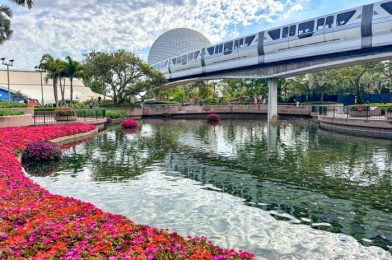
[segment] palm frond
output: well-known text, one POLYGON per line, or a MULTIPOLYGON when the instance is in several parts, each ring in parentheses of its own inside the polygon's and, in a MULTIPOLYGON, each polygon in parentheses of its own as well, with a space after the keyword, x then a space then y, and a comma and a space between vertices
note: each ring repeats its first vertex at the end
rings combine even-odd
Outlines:
POLYGON ((32 8, 33 4, 33 0, 12 0, 10 1, 18 5, 23 6, 27 6, 29 9, 32 8))

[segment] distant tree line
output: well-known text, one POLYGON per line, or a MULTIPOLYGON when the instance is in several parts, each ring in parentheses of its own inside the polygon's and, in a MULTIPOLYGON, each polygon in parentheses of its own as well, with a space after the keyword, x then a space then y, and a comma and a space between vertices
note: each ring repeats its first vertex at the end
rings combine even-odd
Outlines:
MULTIPOLYGON (((279 80, 279 84, 278 93, 280 102, 294 102, 296 98, 302 96, 306 101, 312 96, 319 96, 321 103, 326 95, 355 95, 358 104, 363 103, 363 95, 374 93, 392 93, 392 60, 382 62, 351 66, 337 69, 327 70, 316 73, 290 78, 279 80)), ((149 93, 148 97, 163 100, 168 100, 182 103, 186 102, 201 103, 205 103, 232 102, 253 102, 255 96, 259 102, 267 101, 268 94, 268 81, 263 79, 228 79, 228 80, 200 82, 184 85, 180 85, 169 90, 159 89, 149 93), (219 90, 222 94, 223 98, 219 98, 216 90, 218 84, 219 90)))

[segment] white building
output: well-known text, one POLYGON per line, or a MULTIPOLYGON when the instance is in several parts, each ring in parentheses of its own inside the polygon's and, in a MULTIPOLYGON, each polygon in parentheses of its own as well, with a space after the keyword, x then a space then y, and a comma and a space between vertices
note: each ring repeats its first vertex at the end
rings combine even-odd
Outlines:
MULTIPOLYGON (((42 94, 44 99, 44 104, 51 104, 55 103, 53 86, 51 78, 47 81, 45 80, 47 73, 42 73, 42 90, 41 87, 41 76, 40 72, 23 70, 9 70, 10 93, 14 93, 19 92, 31 99, 37 99, 41 104, 42 94)), ((99 96, 104 99, 103 95, 94 92, 89 88, 84 86, 83 82, 78 79, 73 79, 73 99, 76 101, 85 101, 98 98, 99 96)), ((0 70, 0 89, 7 91, 8 89, 7 70, 0 70)), ((70 99, 70 83, 69 79, 65 79, 65 99, 70 99)), ((59 101, 61 99, 60 85, 58 83, 57 89, 59 101)))

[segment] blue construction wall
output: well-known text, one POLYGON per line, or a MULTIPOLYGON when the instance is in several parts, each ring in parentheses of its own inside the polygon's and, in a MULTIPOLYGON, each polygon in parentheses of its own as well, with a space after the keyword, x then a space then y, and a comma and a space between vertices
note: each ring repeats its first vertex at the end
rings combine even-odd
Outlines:
MULTIPOLYGON (((364 94, 363 97, 364 102, 367 103, 392 103, 392 94, 364 94)), ((351 105, 355 104, 356 97, 353 95, 344 95, 340 96, 339 94, 338 98, 338 102, 341 103, 343 103, 345 105, 351 105)))
MULTIPOLYGON (((8 91, 0 88, 0 101, 9 101, 9 96, 8 91)), ((13 97, 12 92, 11 94, 11 101, 14 102, 18 102, 22 100, 13 97)))
MULTIPOLYGON (((392 93, 388 94, 365 94, 363 95, 363 99, 365 103, 392 103, 392 93)), ((324 97, 324 101, 327 102, 337 102, 346 105, 351 105, 355 104, 356 99, 355 95, 325 95, 324 97)), ((317 102, 321 100, 321 96, 319 95, 311 95, 309 96, 308 97, 308 102, 317 102)), ((306 96, 300 96, 295 99, 301 102, 306 102, 306 96)))

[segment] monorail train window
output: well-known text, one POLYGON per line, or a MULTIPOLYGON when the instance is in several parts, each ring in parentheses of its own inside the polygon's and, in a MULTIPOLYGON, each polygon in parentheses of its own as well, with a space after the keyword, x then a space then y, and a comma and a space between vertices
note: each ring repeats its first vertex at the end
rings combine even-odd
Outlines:
POLYGON ((239 48, 245 47, 244 46, 244 39, 243 38, 239 40, 239 48))
POLYGON ((289 36, 295 36, 296 34, 296 25, 291 25, 293 26, 290 26, 289 36))
POLYGON ((250 46, 250 45, 253 41, 255 39, 255 35, 251 35, 253 36, 249 36, 245 38, 245 44, 246 46, 250 46))
POLYGON ((325 27, 326 29, 331 28, 332 28, 332 27, 334 23, 334 16, 328 16, 326 19, 325 27))
POLYGON ((302 34, 312 32, 314 31, 314 21, 310 21, 308 22, 307 22, 299 24, 298 29, 298 34, 302 34))
POLYGON ((381 4, 381 7, 387 11, 388 13, 392 15, 392 1, 390 2, 389 2, 381 4))
POLYGON ((194 59, 197 59, 200 53, 200 51, 196 51, 195 53, 194 51, 194 59))
POLYGON ((180 64, 181 62, 181 57, 177 57, 177 64, 180 64))
POLYGON ((223 44, 220 44, 219 47, 219 53, 222 53, 223 51, 223 44))
POLYGON ((280 29, 275 29, 277 30, 269 31, 268 33, 273 40, 277 40, 280 39, 280 29))
POLYGON ((233 42, 231 41, 232 42, 228 42, 224 44, 224 52, 231 52, 233 49, 233 42))
POLYGON ((177 59, 175 58, 173 59, 172 60, 173 64, 175 65, 177 63, 177 59))
POLYGON ((187 55, 183 55, 182 58, 182 64, 186 64, 187 62, 187 55))
POLYGON ((218 54, 219 52, 219 45, 216 45, 215 48, 215 54, 218 54))
POLYGON ((354 10, 352 11, 350 11, 343 13, 337 15, 337 26, 341 26, 344 25, 352 18, 356 11, 354 10))
POLYGON ((317 30, 322 30, 324 29, 325 19, 326 18, 321 18, 317 20, 317 30))
POLYGON ((214 47, 209 47, 207 50, 209 54, 209 55, 213 55, 214 53, 214 47))
POLYGON ((188 61, 193 60, 193 53, 189 53, 188 56, 188 61))
POLYGON ((235 40, 234 45, 234 50, 239 48, 239 41, 237 40, 235 40))
POLYGON ((282 38, 287 38, 289 34, 289 28, 288 27, 284 27, 282 30, 282 38))

